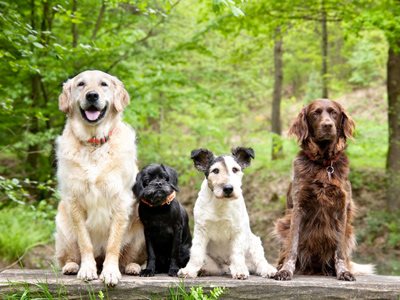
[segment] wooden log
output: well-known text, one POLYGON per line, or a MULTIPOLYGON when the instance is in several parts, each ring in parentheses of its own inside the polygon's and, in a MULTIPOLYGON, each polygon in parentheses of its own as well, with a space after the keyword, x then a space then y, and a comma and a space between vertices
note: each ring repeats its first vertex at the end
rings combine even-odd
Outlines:
POLYGON ((215 287, 225 287, 228 291, 218 299, 314 299, 400 299, 400 277, 392 276, 357 276, 357 281, 353 282, 338 281, 335 277, 317 276, 294 276, 293 281, 279 281, 252 276, 247 280, 235 280, 228 276, 207 276, 194 279, 185 279, 173 278, 163 274, 148 278, 133 276, 123 275, 122 279, 116 287, 106 287, 102 281, 96 280, 89 283, 76 279, 76 275, 66 275, 56 274, 51 270, 8 270, 0 273, 0 298, 4 298, 8 295, 15 293, 17 288, 24 290, 24 285, 28 284, 31 291, 37 290, 37 284, 44 285, 54 297, 60 293, 68 299, 90 299, 89 292, 99 299, 99 290, 105 295, 104 299, 158 299, 167 295, 171 286, 175 289, 183 282, 187 293, 191 286, 201 286, 207 292, 215 287))

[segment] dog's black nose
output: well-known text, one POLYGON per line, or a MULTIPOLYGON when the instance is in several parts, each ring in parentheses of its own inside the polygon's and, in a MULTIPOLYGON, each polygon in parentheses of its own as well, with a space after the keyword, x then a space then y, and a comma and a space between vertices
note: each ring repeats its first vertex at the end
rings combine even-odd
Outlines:
POLYGON ((232 193, 233 191, 233 186, 231 185, 225 185, 223 188, 224 193, 228 194, 228 195, 232 193))
POLYGON ((155 182, 155 186, 157 187, 161 187, 162 185, 162 183, 160 182, 155 182))
POLYGON ((322 123, 322 127, 328 129, 329 129, 333 127, 333 123, 330 121, 326 121, 322 123))
POLYGON ((89 91, 86 95, 86 100, 90 102, 94 102, 98 100, 99 98, 99 94, 95 91, 89 91))

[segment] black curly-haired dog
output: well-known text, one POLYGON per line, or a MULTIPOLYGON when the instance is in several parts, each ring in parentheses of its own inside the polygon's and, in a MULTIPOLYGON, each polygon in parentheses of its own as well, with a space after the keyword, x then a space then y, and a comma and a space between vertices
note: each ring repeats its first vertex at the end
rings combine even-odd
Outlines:
POLYGON ((148 257, 147 266, 140 272, 140 276, 154 276, 155 273, 168 273, 169 276, 176 276, 180 268, 185 267, 189 259, 192 240, 188 223, 188 216, 186 211, 176 198, 176 194, 179 190, 178 185, 178 174, 176 170, 167 166, 155 164, 150 164, 142 169, 137 175, 136 182, 133 188, 134 195, 141 201, 139 207, 139 216, 144 225, 144 230, 148 257))

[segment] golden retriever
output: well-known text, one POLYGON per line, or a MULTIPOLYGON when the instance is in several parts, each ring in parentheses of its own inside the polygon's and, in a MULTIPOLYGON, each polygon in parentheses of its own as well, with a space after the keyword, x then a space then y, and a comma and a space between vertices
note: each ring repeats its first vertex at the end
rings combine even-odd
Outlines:
POLYGON ((138 171, 136 155, 136 138, 135 131, 121 120, 121 112, 129 102, 129 96, 121 81, 115 77, 100 71, 85 71, 64 83, 63 90, 59 98, 59 109, 69 116, 63 134, 56 139, 56 154, 58 162, 57 174, 61 198, 56 219, 56 256, 58 265, 62 268, 63 274, 78 274, 77 279, 93 280, 98 278, 97 267, 103 267, 100 277, 108 285, 116 285, 121 278, 121 271, 127 274, 140 274, 140 265, 145 262, 146 256, 143 226, 138 216, 138 204, 133 195, 132 188, 138 171))

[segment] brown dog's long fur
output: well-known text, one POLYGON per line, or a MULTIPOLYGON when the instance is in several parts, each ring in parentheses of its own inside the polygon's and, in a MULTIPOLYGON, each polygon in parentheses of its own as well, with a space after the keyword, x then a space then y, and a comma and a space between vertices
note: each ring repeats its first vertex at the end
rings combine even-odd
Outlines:
MULTIPOLYGON (((347 146, 345 138, 352 138, 355 127, 355 123, 338 103, 325 99, 321 99, 312 102, 303 108, 289 130, 289 134, 297 136, 302 148, 293 162, 293 178, 290 184, 287 196, 287 208, 285 217, 277 221, 275 225, 275 232, 281 243, 280 255, 278 261, 278 272, 275 278, 279 280, 291 280, 293 273, 310 275, 315 274, 334 275, 343 280, 356 280, 352 272, 357 272, 356 265, 350 261, 351 253, 354 249, 356 244, 351 222, 354 216, 355 207, 352 199, 350 182, 348 178, 349 170, 349 160, 345 152, 347 146), (317 139, 320 123, 316 121, 310 125, 311 113, 317 110, 321 111, 328 109, 324 105, 339 112, 334 119, 336 129, 335 136, 329 140, 321 140, 317 139), (323 162, 329 162, 335 169, 330 179, 327 170, 327 166, 323 162)), ((367 266, 367 273, 372 272, 371 266, 367 266)))

